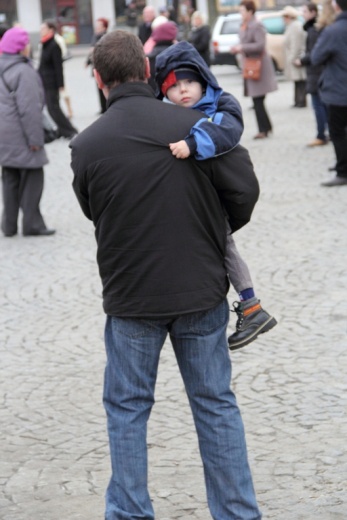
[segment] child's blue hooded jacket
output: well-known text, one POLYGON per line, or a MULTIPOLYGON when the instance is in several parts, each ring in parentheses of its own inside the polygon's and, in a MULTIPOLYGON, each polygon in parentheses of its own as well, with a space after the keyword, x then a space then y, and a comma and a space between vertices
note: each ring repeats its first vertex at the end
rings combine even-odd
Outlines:
POLYGON ((203 112, 206 116, 199 120, 185 139, 193 156, 197 159, 202 160, 214 157, 229 151, 239 144, 243 129, 242 111, 239 102, 231 94, 223 92, 215 77, 194 47, 185 40, 171 46, 157 56, 155 65, 156 69, 155 79, 158 86, 157 97, 162 99, 161 87, 168 74, 173 70, 186 67, 196 69, 207 84, 206 92, 200 101, 191 108, 203 112))

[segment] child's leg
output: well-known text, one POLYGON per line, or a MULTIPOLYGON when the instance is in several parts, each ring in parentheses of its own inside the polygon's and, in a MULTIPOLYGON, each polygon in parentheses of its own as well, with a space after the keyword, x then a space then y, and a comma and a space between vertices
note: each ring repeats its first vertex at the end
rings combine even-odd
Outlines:
POLYGON ((247 265, 240 255, 238 251, 234 240, 232 234, 228 232, 227 237, 226 246, 225 263, 231 284, 232 284, 235 290, 239 295, 241 299, 248 299, 242 297, 241 293, 248 289, 252 289, 253 285, 250 273, 247 265))
POLYGON ((229 337, 228 340, 230 350, 235 350, 240 348, 255 340, 260 333, 266 332, 275 326, 277 322, 274 317, 270 316, 261 306, 259 301, 254 292, 251 276, 247 265, 238 252, 234 239, 228 229, 226 248, 225 263, 230 280, 234 288, 239 294, 242 303, 234 302, 234 311, 238 316, 236 327, 236 332, 229 337))

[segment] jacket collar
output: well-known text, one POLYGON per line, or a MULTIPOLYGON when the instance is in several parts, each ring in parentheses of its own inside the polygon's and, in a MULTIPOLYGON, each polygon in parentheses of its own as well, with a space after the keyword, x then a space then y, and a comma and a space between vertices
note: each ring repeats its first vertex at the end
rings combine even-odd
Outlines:
POLYGON ((142 96, 151 98, 155 98, 154 92, 151 86, 144 82, 129 82, 121 84, 114 88, 110 90, 109 96, 107 102, 107 108, 112 104, 116 102, 120 99, 126 97, 142 96))
POLYGON ((311 19, 306 22, 305 23, 303 26, 304 30, 306 31, 315 24, 317 20, 316 17, 311 19))
POLYGON ((205 95, 195 104, 193 108, 202 112, 206 114, 207 116, 212 117, 214 116, 218 109, 218 102, 220 97, 222 93, 222 89, 214 89, 212 86, 208 84, 206 90, 205 95))

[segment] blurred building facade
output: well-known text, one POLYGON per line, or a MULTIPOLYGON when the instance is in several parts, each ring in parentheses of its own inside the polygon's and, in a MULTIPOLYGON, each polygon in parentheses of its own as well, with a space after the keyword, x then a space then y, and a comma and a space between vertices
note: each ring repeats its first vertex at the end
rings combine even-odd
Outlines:
MULTIPOLYGON (((38 43, 40 26, 43 19, 52 19, 57 22, 59 31, 64 37, 68 44, 88 44, 92 38, 94 21, 99 17, 106 17, 110 23, 110 28, 121 27, 126 27, 126 18, 127 9, 130 3, 135 4, 138 15, 138 19, 140 23, 142 10, 147 5, 152 5, 158 9, 165 6, 169 9, 172 19, 179 23, 187 23, 192 12, 197 9, 205 15, 212 25, 215 16, 236 10, 240 0, 130 0, 0 0, 0 23, 6 23, 10 25, 14 23, 20 23, 29 33, 34 44, 38 43)), ((256 0, 260 9, 281 7, 289 3, 293 5, 302 5, 303 2, 296 0, 289 2, 285 0, 256 0)))

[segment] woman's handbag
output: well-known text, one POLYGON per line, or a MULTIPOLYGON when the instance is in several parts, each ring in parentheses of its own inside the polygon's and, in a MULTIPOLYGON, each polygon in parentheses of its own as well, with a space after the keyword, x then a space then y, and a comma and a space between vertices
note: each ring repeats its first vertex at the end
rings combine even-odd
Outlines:
POLYGON ((249 57, 245 56, 244 58, 243 65, 243 78, 247 79, 258 80, 260 79, 261 73, 261 57, 249 57))

